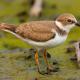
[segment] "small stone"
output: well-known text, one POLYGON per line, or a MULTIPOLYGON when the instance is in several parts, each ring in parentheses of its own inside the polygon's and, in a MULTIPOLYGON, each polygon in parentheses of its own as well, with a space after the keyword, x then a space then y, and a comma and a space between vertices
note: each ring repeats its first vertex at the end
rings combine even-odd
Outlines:
POLYGON ((58 72, 59 71, 59 67, 55 67, 53 70, 53 72, 58 72))
POLYGON ((25 55, 24 58, 26 60, 28 60, 32 58, 32 55, 25 55))
POLYGON ((75 57, 71 57, 70 60, 75 61, 77 61, 77 58, 75 57))
POLYGON ((27 58, 27 59, 31 59, 32 57, 30 54, 27 58))
POLYGON ((36 50, 32 48, 28 50, 31 52, 34 53, 36 52, 36 50))
POLYGON ((76 49, 68 47, 66 52, 69 53, 74 51, 76 49))
POLYGON ((53 65, 57 65, 58 63, 55 59, 53 62, 53 65))
POLYGON ((47 51, 47 57, 50 58, 51 58, 51 56, 47 51))

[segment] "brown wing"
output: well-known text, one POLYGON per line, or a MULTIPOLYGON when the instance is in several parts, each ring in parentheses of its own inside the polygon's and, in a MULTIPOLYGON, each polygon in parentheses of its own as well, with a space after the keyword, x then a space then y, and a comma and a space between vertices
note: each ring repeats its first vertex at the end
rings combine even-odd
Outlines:
POLYGON ((55 33, 51 32, 53 27, 54 23, 53 21, 35 21, 31 22, 22 24, 16 29, 16 33, 25 38, 26 38, 36 41, 42 41, 40 42, 44 41, 47 41, 54 37, 55 37, 55 33))

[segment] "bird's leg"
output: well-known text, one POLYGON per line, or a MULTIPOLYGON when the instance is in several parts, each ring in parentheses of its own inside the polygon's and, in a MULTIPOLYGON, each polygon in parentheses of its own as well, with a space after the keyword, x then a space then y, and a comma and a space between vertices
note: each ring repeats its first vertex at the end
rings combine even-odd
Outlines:
POLYGON ((38 51, 36 51, 35 56, 35 60, 37 67, 39 74, 40 72, 39 64, 38 55, 38 51))
POLYGON ((49 72, 53 70, 52 69, 49 64, 47 58, 47 53, 45 48, 43 55, 43 57, 47 65, 47 69, 49 72))

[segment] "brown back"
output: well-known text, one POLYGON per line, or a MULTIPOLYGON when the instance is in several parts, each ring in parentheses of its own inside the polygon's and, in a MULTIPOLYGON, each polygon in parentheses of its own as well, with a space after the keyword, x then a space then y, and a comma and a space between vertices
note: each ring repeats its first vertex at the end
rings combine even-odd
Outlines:
POLYGON ((54 37, 55 37, 55 33, 52 32, 53 27, 54 25, 54 21, 34 21, 26 23, 20 25, 16 30, 16 33, 22 36, 22 37, 30 39, 36 41, 41 41, 41 42, 50 40, 51 39, 54 37))

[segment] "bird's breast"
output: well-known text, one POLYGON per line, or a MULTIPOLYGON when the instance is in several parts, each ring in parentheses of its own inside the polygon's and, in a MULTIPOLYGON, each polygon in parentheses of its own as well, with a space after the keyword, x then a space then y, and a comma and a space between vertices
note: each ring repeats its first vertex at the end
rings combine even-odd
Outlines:
POLYGON ((56 37, 52 39, 48 42, 50 46, 50 47, 54 47, 62 43, 66 40, 67 36, 67 35, 62 36, 57 34, 56 33, 56 37))

